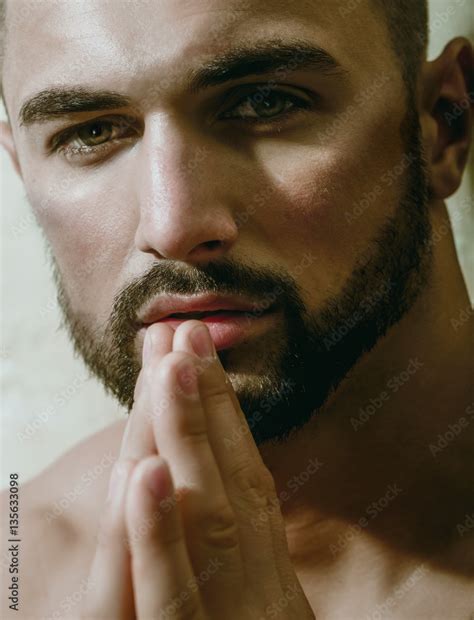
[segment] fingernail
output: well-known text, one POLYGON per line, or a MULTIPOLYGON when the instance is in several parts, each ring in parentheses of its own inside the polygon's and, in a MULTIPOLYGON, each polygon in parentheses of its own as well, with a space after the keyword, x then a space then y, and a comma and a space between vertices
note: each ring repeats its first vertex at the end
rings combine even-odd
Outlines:
POLYGON ((146 482, 149 489, 157 500, 161 500, 167 497, 170 491, 170 475, 167 469, 166 462, 162 457, 158 456, 155 465, 151 468, 146 478, 146 482))
POLYGON ((207 327, 200 325, 192 330, 190 334, 190 339, 194 352, 201 358, 215 357, 216 355, 214 344, 207 327))
POLYGON ((198 394, 198 388, 197 369, 191 360, 186 360, 178 366, 177 373, 178 381, 180 386, 184 393, 190 396, 198 394))

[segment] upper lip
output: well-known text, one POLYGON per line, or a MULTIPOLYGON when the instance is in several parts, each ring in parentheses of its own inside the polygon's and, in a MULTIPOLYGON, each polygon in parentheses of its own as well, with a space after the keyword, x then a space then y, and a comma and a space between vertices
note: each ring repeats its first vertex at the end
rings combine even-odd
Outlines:
POLYGON ((261 302, 251 301, 242 297, 234 296, 222 296, 214 294, 206 294, 208 295, 190 296, 182 296, 168 295, 156 298, 143 309, 139 316, 139 320, 144 324, 150 324, 158 321, 172 314, 178 313, 201 312, 224 310, 230 310, 253 313, 257 312, 262 313, 270 309, 270 306, 264 305, 261 302))

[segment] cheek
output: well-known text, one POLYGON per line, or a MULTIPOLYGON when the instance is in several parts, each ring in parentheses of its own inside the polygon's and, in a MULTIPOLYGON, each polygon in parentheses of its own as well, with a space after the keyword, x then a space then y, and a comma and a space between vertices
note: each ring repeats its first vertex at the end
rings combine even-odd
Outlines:
POLYGON ((317 295, 316 304, 338 292, 351 274, 362 255, 372 251, 372 243, 386 221, 394 212, 400 198, 399 182, 385 182, 387 170, 391 170, 400 157, 400 153, 392 159, 392 155, 365 157, 352 143, 352 149, 328 151, 323 154, 312 151, 287 158, 287 162, 295 162, 273 173, 273 181, 277 189, 273 194, 271 209, 265 211, 265 228, 274 252, 302 286, 317 295))
POLYGON ((115 185, 91 174, 84 176, 75 172, 62 175, 60 182, 45 178, 41 184, 30 185, 29 200, 49 243, 54 256, 60 268, 68 295, 75 309, 96 315, 107 312, 120 278, 123 265, 133 239, 136 226, 134 220, 134 209, 130 208, 130 202, 122 191, 111 192, 109 188, 115 185))

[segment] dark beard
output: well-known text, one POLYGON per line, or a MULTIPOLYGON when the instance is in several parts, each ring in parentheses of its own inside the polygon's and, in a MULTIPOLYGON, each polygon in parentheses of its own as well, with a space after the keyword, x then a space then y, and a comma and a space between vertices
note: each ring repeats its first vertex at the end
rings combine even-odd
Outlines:
MULTIPOLYGON (((389 219, 372 244, 371 254, 361 260, 340 293, 315 312, 308 314, 296 281, 287 274, 267 268, 238 265, 225 258, 203 267, 179 268, 162 260, 118 293, 105 329, 93 331, 75 313, 71 307, 57 265, 53 262, 58 289, 58 298, 67 328, 77 351, 111 394, 130 411, 133 404, 133 394, 140 367, 134 344, 138 328, 136 313, 145 303, 159 294, 177 294, 192 295, 200 293, 236 294, 259 300, 276 300, 284 320, 280 339, 267 347, 264 336, 255 346, 261 346, 260 357, 272 363, 253 385, 240 384, 234 387, 256 443, 271 441, 282 442, 318 413, 362 355, 370 351, 378 341, 412 306, 428 280, 431 263, 431 228, 427 209, 428 197, 427 176, 422 154, 418 117, 412 111, 401 128, 409 164, 404 180, 404 192, 395 214, 389 219)), ((219 351, 219 356, 227 372, 239 374, 234 350, 219 351)))

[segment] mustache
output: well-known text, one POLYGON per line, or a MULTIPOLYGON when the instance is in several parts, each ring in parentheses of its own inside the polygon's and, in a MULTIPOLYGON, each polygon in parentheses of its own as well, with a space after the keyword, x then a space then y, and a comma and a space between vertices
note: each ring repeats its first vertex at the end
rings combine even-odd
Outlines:
POLYGON ((137 316, 140 309, 158 295, 190 295, 204 294, 241 295, 262 303, 262 310, 275 303, 283 303, 297 306, 301 306, 301 297, 296 281, 288 274, 274 269, 253 265, 238 264, 229 258, 225 258, 203 266, 181 266, 175 263, 163 262, 153 264, 147 272, 131 281, 115 296, 109 322, 110 331, 117 337, 123 339, 124 333, 137 330, 139 324, 137 316))

